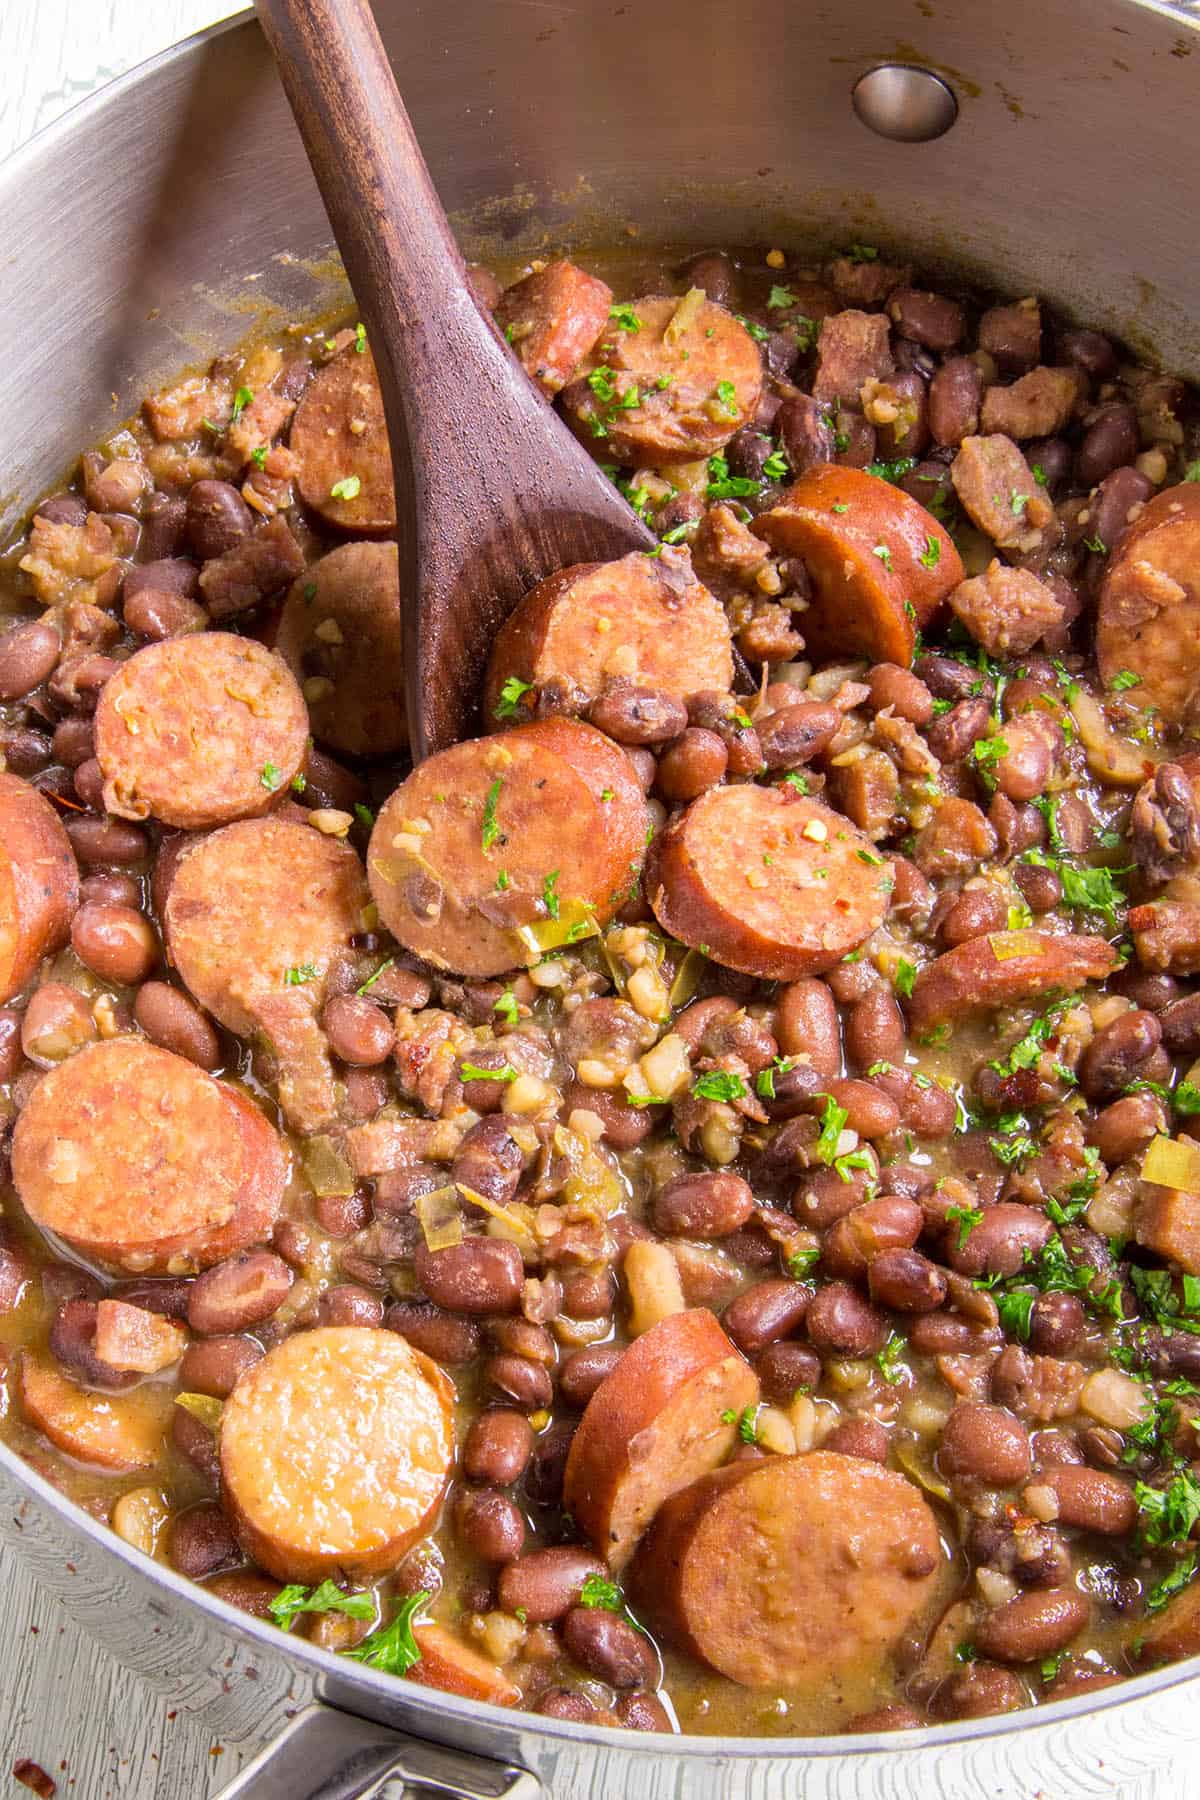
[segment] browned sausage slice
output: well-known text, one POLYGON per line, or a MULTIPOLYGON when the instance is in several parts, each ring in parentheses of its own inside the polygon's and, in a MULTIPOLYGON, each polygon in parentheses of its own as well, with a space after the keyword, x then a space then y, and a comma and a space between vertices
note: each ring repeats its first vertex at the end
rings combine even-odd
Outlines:
POLYGON ((689 558, 667 550, 654 559, 636 552, 611 562, 572 565, 547 578, 522 598, 494 641, 485 689, 484 716, 490 726, 526 716, 519 700, 504 690, 512 678, 536 690, 552 686, 585 706, 613 679, 624 679, 683 698, 707 689, 728 692, 734 679, 730 631, 724 608, 693 575, 689 558))
POLYGON ((804 559, 817 592, 803 623, 806 642, 824 652, 836 651, 909 666, 917 637, 948 593, 964 578, 958 551, 942 525, 914 499, 886 481, 863 470, 824 463, 807 470, 772 510, 756 518, 754 530, 777 552, 804 559))
POLYGON ((293 1128, 306 1133, 324 1128, 336 1118, 337 1098, 327 1044, 316 1024, 331 960, 362 930, 369 898, 361 864, 353 849, 296 820, 280 817, 238 822, 193 843, 178 858, 163 914, 169 954, 192 995, 225 1026, 241 1035, 265 1034, 278 1064, 281 1103, 293 1128))
POLYGON ((721 1674, 748 1687, 822 1688, 841 1671, 882 1673, 886 1658, 933 1598, 943 1560, 936 1519, 916 1488, 901 1475, 858 1457, 820 1452, 733 1464, 697 1482, 664 1505, 644 1541, 631 1573, 631 1591, 669 1641, 721 1674))
POLYGON ((295 482, 302 501, 326 524, 350 534, 385 534, 395 529, 396 513, 390 451, 378 378, 370 350, 353 347, 342 352, 315 376, 302 396, 292 422, 288 445, 300 464, 295 482))
POLYGON ((79 1461, 115 1474, 141 1472, 153 1468, 164 1454, 171 1402, 169 1391, 156 1383, 119 1398, 79 1389, 52 1366, 26 1353, 19 1362, 18 1393, 26 1418, 60 1450, 79 1461))
POLYGON ((404 748, 408 741, 404 688, 401 599, 396 544, 364 541, 344 544, 314 563, 292 586, 278 626, 275 646, 301 683, 315 738, 341 753, 354 756, 387 756, 404 748))
POLYGON ((1167 724, 1194 720, 1200 689, 1200 484, 1185 483, 1166 490, 1149 501, 1120 541, 1109 562, 1101 590, 1096 630, 1096 653, 1102 679, 1109 685, 1124 670, 1141 678, 1130 697, 1142 706, 1154 706, 1167 724))
POLYGON ((282 660, 253 639, 215 631, 149 644, 122 665, 102 689, 95 720, 96 754, 105 778, 104 797, 108 812, 138 821, 151 816, 181 830, 205 828, 265 812, 298 772, 305 757, 308 721, 300 689, 282 660))
POLYGON ((68 940, 71 921, 78 904, 79 876, 74 853, 63 825, 45 797, 18 776, 0 772, 0 1001, 7 1001, 25 986, 44 957, 60 949, 68 940))
POLYGON ((641 865, 647 830, 646 804, 629 759, 610 739, 586 724, 560 717, 531 724, 490 738, 460 743, 423 762, 387 800, 376 821, 368 852, 369 880, 382 920, 403 945, 439 967, 484 977, 535 962, 546 949, 591 935, 619 909, 641 865))
POLYGON ((955 946, 922 969, 914 981, 908 1016, 913 1030, 920 1033, 978 1011, 1019 1004, 1052 994, 1070 995, 1090 981, 1102 981, 1118 966, 1118 956, 1112 946, 1100 936, 1058 935, 1030 930, 995 932, 955 946))
POLYGON ((790 789, 743 784, 709 789, 660 835, 646 886, 651 905, 662 927, 686 945, 701 949, 726 966, 767 979, 791 981, 832 967, 879 927, 888 907, 893 869, 842 815, 790 789))
POLYGON ((712 455, 755 416, 762 389, 762 361, 752 337, 729 311, 705 298, 702 290, 694 288, 681 298, 651 294, 637 300, 613 319, 592 352, 590 372, 564 389, 563 404, 578 435, 594 450, 621 462, 653 464, 712 455))
POLYGON ((360 1577, 391 1569, 432 1523, 444 1495, 454 1455, 454 1389, 441 1370, 394 1332, 366 1327, 325 1327, 287 1337, 239 1380, 225 1406, 221 1421, 220 1460, 224 1496, 246 1554, 281 1581, 314 1582, 336 1572, 360 1577))
POLYGON ((451 1693, 497 1705, 512 1706, 519 1702, 521 1693, 500 1669, 454 1633, 433 1621, 419 1621, 413 1627, 414 1638, 420 1650, 420 1660, 408 1671, 409 1679, 451 1693))
POLYGON ((608 324, 613 292, 603 281, 565 260, 555 260, 504 290, 494 310, 495 320, 529 375, 552 397, 564 387, 608 324))
POLYGON ((179 1272, 212 1264, 240 1248, 265 1241, 275 1224, 287 1175, 286 1153, 272 1126, 248 1099, 187 1061, 135 1037, 123 1036, 88 1046, 41 1077, 19 1115, 12 1143, 13 1180, 33 1224, 62 1238, 80 1253, 133 1272, 179 1272))
POLYGON ((564 1480, 564 1501, 584 1535, 615 1569, 623 1567, 660 1506, 672 1494, 720 1465, 736 1440, 736 1417, 759 1400, 758 1379, 708 1310, 698 1309, 671 1315, 636 1338, 590 1399, 571 1445, 564 1480))
POLYGON ((1140 1624, 1134 1653, 1136 1661, 1143 1666, 1152 1666, 1200 1654, 1200 1584, 1192 1583, 1170 1601, 1161 1614, 1140 1624))

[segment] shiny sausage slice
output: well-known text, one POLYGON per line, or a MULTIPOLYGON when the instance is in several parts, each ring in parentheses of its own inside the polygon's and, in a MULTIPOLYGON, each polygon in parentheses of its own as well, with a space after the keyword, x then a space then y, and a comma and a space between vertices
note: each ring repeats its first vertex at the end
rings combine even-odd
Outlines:
POLYGON ((433 1522, 445 1492, 454 1455, 454 1388, 441 1370, 394 1332, 364 1327, 325 1327, 291 1336, 275 1346, 239 1380, 223 1409, 220 1438, 220 1464, 224 1497, 246 1554, 281 1581, 315 1582, 336 1572, 362 1577, 393 1568, 433 1522))
POLYGON ((663 929, 728 967, 767 979, 790 981, 831 968, 875 930, 886 913, 891 890, 892 868, 843 816, 785 786, 769 787, 744 784, 711 789, 692 803, 662 834, 655 846, 645 891, 663 929))
POLYGON ((95 719, 96 754, 105 778, 104 799, 108 812, 137 821, 151 817, 181 830, 207 828, 265 812, 298 772, 304 758, 309 722, 301 692, 284 662, 258 642, 230 633, 213 631, 149 644, 120 666, 102 689, 95 719))
POLYGON ((280 1100, 290 1124, 303 1133, 326 1128, 336 1116, 337 1100, 327 1043, 316 1024, 331 960, 362 930, 369 899, 361 865, 353 849, 294 819, 280 817, 236 823, 195 842, 179 856, 163 912, 169 955, 194 998, 231 1031, 265 1037, 278 1065, 280 1100))
POLYGON ((661 1505, 672 1494, 720 1465, 737 1439, 736 1417, 759 1400, 758 1379, 708 1309, 674 1313, 636 1338, 592 1396, 573 1439, 564 1477, 564 1502, 584 1535, 615 1569, 623 1567, 661 1505))
POLYGON ((732 314, 694 289, 682 297, 651 295, 639 299, 612 321, 592 352, 590 372, 563 390, 563 404, 576 433, 597 453, 620 462, 656 465, 673 460, 704 457, 717 451, 756 414, 763 380, 761 356, 751 336, 732 314))
POLYGON ((404 690, 401 601, 396 544, 364 541, 341 545, 312 565, 292 586, 279 623, 275 646, 301 683, 315 738, 342 754, 367 757, 391 755, 407 746, 408 736, 404 690))
POLYGON ((1021 1004, 1044 996, 1072 994, 1088 982, 1104 980, 1118 965, 1117 953, 1103 937, 1083 935, 1056 935, 1030 930, 996 932, 959 944, 924 967, 915 978, 908 1013, 913 1031, 924 1032, 943 1023, 955 1021, 974 1012, 1021 1004))
POLYGON ((511 1707, 519 1702, 521 1693, 499 1668, 453 1632, 433 1621, 418 1621, 413 1628, 413 1635, 420 1652, 420 1660, 408 1672, 408 1679, 471 1699, 511 1707))
POLYGON ((238 1249, 265 1241, 276 1221, 287 1176, 287 1158, 275 1130, 249 1100, 184 1059, 129 1035, 90 1045, 42 1076, 17 1119, 12 1146, 13 1180, 32 1223, 61 1238, 81 1254, 132 1272, 183 1272, 215 1263, 238 1249))
POLYGON ((564 259, 551 262, 503 291, 494 310, 495 321, 530 376, 552 397, 563 388, 607 326, 613 291, 603 281, 564 259))
POLYGON ((561 717, 523 726, 487 739, 459 743, 423 762, 387 800, 376 821, 367 856, 371 889, 383 922, 403 945, 438 967, 486 977, 537 961, 544 950, 594 934, 590 924, 606 924, 623 902, 641 866, 648 824, 644 797, 627 754, 591 726, 561 717))
POLYGON ((349 534, 383 535, 395 529, 396 513, 390 451, 379 383, 371 352, 349 347, 315 375, 302 396, 292 422, 288 445, 300 464, 295 482, 302 501, 326 524, 349 534))
POLYGON ((688 556, 667 550, 653 559, 636 552, 611 562, 572 565, 547 578, 522 598, 494 641, 484 694, 484 717, 490 726, 526 716, 520 701, 504 691, 512 678, 534 689, 554 688, 575 698, 581 710, 610 680, 621 678, 683 698, 705 690, 730 691, 734 675, 729 625, 723 607, 694 576, 688 556))
POLYGON ((0 1001, 8 1001, 26 985, 44 957, 60 949, 68 940, 71 921, 78 904, 79 875, 74 853, 62 823, 45 797, 18 776, 0 772, 0 1001))
POLYGON ((119 1398, 80 1389, 48 1364, 27 1353, 20 1358, 18 1381, 19 1402, 28 1420, 60 1450, 79 1461, 115 1474, 139 1472, 154 1468, 165 1450, 170 1400, 168 1390, 156 1384, 119 1398))
POLYGON ((1150 500, 1121 539, 1110 560, 1102 583, 1096 629, 1096 652, 1101 676, 1108 686, 1124 670, 1136 674, 1141 680, 1129 697, 1140 706, 1155 706, 1165 722, 1172 724, 1195 719, 1200 689, 1200 484, 1186 483, 1167 489, 1150 500))
POLYGON ((823 653, 840 652, 908 666, 913 656, 917 632, 923 630, 942 601, 964 578, 958 550, 942 525, 908 494, 864 470, 825 463, 809 468, 772 509, 756 518, 754 530, 779 554, 803 558, 812 578, 816 595, 802 622, 806 642, 823 653))
POLYGON ((936 1519, 916 1488, 902 1476, 863 1458, 820 1452, 733 1464, 693 1484, 663 1505, 631 1570, 631 1593, 670 1642, 728 1678, 748 1687, 822 1688, 841 1671, 882 1674, 888 1656, 934 1596, 942 1555, 936 1519))

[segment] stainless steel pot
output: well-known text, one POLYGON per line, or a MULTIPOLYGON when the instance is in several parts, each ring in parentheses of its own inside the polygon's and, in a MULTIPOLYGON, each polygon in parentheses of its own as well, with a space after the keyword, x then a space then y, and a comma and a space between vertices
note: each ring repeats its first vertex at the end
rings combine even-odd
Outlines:
MULTIPOLYGON (((651 6, 518 0, 378 0, 377 11, 437 184, 472 253, 519 252, 557 241, 611 243, 633 227, 647 240, 683 245, 866 241, 972 272, 1018 294, 1035 292, 1200 376, 1193 182, 1200 155, 1200 19, 1196 7, 1143 0, 960 0, 945 10, 921 0, 663 0, 651 6), (881 137, 855 114, 850 91, 864 73, 891 63, 937 71, 959 102, 957 122, 933 142, 881 137)), ((231 1736, 273 1713, 284 1732, 228 1792, 266 1800, 354 1800, 398 1773, 438 1794, 569 1800, 615 1794, 753 1797, 805 1792, 806 1800, 1110 1793, 1112 1781, 1162 1760, 1154 1696, 1195 1674, 1195 1662, 1035 1712, 879 1739, 659 1739, 513 1714, 386 1678, 250 1620, 127 1547, 0 1446, 0 1528, 83 1625, 184 1707, 214 1707, 231 1736)), ((328 226, 256 26, 239 20, 168 52, 78 109, 0 170, 4 249, 0 290, 0 530, 63 468, 64 457, 130 411, 152 381, 240 339, 262 311, 318 312, 339 295, 328 226)), ((883 123, 912 128, 912 106, 887 107, 883 123)))

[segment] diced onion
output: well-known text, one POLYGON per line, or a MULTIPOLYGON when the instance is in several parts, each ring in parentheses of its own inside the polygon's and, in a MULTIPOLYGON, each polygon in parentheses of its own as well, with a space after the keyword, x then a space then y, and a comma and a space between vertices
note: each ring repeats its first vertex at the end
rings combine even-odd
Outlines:
POLYGON ((705 290, 699 287, 692 287, 682 297, 675 308, 671 318, 664 330, 663 341, 669 347, 673 347, 686 333, 694 322, 707 298, 705 290))
POLYGON ((435 1251, 462 1243, 464 1233, 458 1201, 458 1189, 452 1184, 416 1197, 415 1209, 428 1250, 435 1251))
POLYGON ((209 1430, 215 1433, 220 1425, 223 1409, 222 1401, 212 1396, 193 1392, 181 1392, 175 1396, 175 1403, 198 1420, 209 1430))
POLYGON ((314 1193, 319 1197, 347 1196, 353 1193, 356 1185, 354 1174, 348 1161, 337 1144, 328 1136, 316 1135, 304 1141, 300 1152, 305 1175, 314 1193))
POLYGON ((1165 1187, 1200 1195, 1200 1143, 1190 1139, 1174 1139, 1161 1134, 1154 1137, 1144 1156, 1141 1173, 1143 1180, 1165 1187))
POLYGON ((1044 954, 1045 942, 1043 934, 1031 931, 1018 930, 989 934, 989 942, 996 960, 1003 961, 1026 956, 1038 956, 1044 954))

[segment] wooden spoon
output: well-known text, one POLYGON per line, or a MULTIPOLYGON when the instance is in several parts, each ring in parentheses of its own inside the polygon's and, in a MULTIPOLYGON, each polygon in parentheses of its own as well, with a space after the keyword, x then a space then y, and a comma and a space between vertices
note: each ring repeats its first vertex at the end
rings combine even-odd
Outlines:
POLYGON ((412 752, 416 761, 470 733, 493 635, 523 593, 548 574, 570 563, 613 558, 657 541, 571 435, 479 308, 387 61, 367 0, 255 0, 309 157, 364 321, 380 380, 393 458, 401 587, 405 600, 406 688, 412 752))

